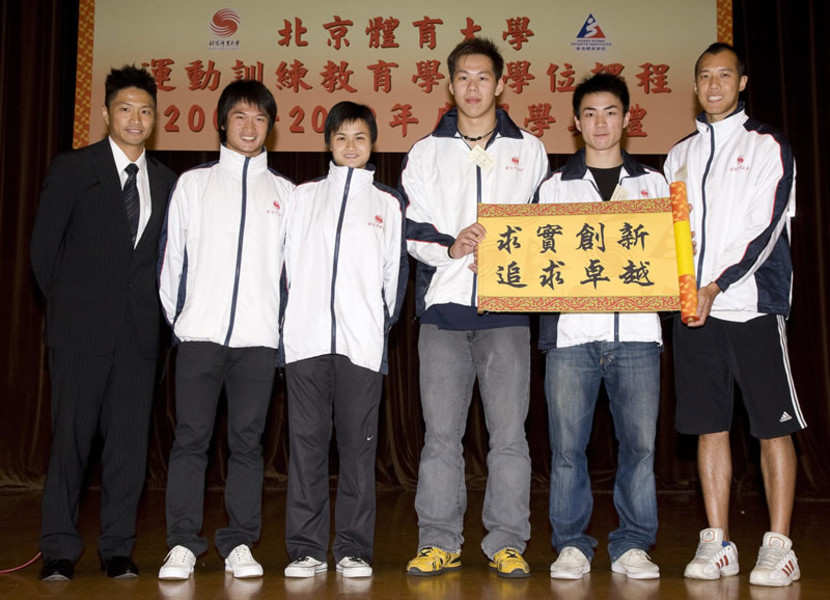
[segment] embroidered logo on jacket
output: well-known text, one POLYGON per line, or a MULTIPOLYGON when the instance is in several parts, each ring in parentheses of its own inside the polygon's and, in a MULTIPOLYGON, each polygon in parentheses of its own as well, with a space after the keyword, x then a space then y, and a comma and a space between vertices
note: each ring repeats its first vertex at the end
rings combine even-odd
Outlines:
POLYGON ((266 213, 269 214, 279 215, 281 210, 281 206, 275 199, 272 203, 272 204, 274 208, 272 209, 270 208, 266 210, 266 213))
POLYGON ((370 221, 368 224, 369 226, 381 229, 383 228, 383 218, 379 215, 375 215, 374 217, 374 221, 370 221))
POLYGON ((504 170, 513 170, 518 172, 522 172, 524 168, 520 167, 520 160, 518 156, 515 156, 510 159, 510 164, 506 165, 504 170))
POLYGON ((738 171, 749 171, 750 168, 749 165, 745 164, 744 165, 745 161, 744 157, 739 155, 735 161, 735 164, 728 169, 733 172, 738 171))

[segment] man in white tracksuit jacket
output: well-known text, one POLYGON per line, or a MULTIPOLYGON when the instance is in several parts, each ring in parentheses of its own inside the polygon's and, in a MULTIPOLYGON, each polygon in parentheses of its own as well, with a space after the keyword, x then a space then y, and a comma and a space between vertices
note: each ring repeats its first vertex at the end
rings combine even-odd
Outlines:
MULTIPOLYGON (((567 313, 541 316, 539 347, 546 352, 545 385, 552 456, 549 508, 553 544, 559 555, 551 567, 551 578, 578 579, 588 572, 598 541, 586 533, 591 520, 593 503, 586 454, 601 382, 605 384, 619 447, 613 498, 620 524, 609 536, 608 550, 614 571, 638 579, 659 578, 659 569, 645 552, 655 543, 658 525, 655 481, 653 468, 660 390, 661 327, 657 313, 612 313, 567 313)), ((621 149, 623 134, 629 119, 629 94, 625 80, 603 72, 581 82, 573 94, 574 119, 586 146, 543 182, 537 194, 539 203, 588 202, 669 197, 669 188, 662 174, 639 163, 621 149)))
POLYGON ((407 236, 410 255, 418 260, 416 303, 420 320, 419 345, 421 400, 426 430, 415 503, 419 521, 419 552, 406 568, 411 576, 435 575, 459 567, 466 497, 462 444, 474 381, 478 378, 489 433, 488 476, 482 517, 488 533, 480 544, 493 570, 502 577, 527 577, 530 571, 522 556, 530 533, 529 516, 530 461, 524 426, 529 400, 529 325, 527 315, 497 314, 477 315, 477 280, 472 269, 475 248, 486 232, 476 221, 479 203, 527 204, 549 166, 542 141, 517 127, 505 112, 496 108, 496 99, 503 89, 503 59, 491 41, 477 38, 460 43, 449 56, 450 88, 457 106, 442 117, 434 133, 413 145, 402 170, 401 185, 407 199, 407 236))
POLYGON ((205 471, 220 392, 225 387, 228 406, 228 473, 225 490, 225 504, 229 517, 229 526, 216 531, 216 546, 225 560, 225 570, 237 577, 258 577, 264 572, 249 550, 260 534, 263 469, 261 439, 270 402, 278 348, 279 289, 286 203, 294 186, 289 180, 269 168, 264 144, 276 118, 276 104, 270 92, 258 81, 239 80, 226 87, 219 100, 220 160, 184 172, 172 195, 162 237, 159 276, 161 304, 178 346, 176 358, 176 431, 169 464, 166 500, 168 555, 159 573, 159 579, 189 579, 197 557, 209 547, 201 533, 205 471))
POLYGON ((749 583, 772 586, 788 585, 801 576, 789 536, 795 488, 796 460, 791 434, 806 427, 793 384, 787 351, 785 320, 789 313, 792 284, 792 266, 789 249, 790 219, 795 213, 795 162, 790 144, 779 132, 747 116, 738 95, 748 83, 744 65, 732 47, 718 42, 709 47, 698 59, 695 68, 695 90, 703 111, 696 120, 697 131, 672 148, 665 163, 666 179, 686 181, 692 227, 697 247, 695 261, 698 292, 697 321, 685 326, 675 319, 674 344, 677 399, 676 425, 678 432, 698 435, 698 465, 709 527, 701 531, 697 553, 684 572, 687 577, 709 579, 738 574, 738 552, 729 535, 728 518, 732 471, 729 435, 733 410, 734 383, 738 384, 749 417, 751 434, 760 439, 762 471, 770 514, 770 530, 765 534, 749 583))
POLYGON ((329 452, 334 420, 339 461, 333 554, 337 572, 348 578, 371 576, 375 525, 375 468, 379 407, 387 364, 387 336, 400 311, 409 270, 404 235, 404 205, 398 191, 374 181, 374 166, 367 164, 378 132, 370 107, 343 101, 330 109, 325 126, 325 139, 333 154, 328 175, 296 187, 286 217, 285 266, 287 294, 282 336, 288 396, 289 465, 286 501, 286 545, 291 562, 285 569, 286 577, 311 577, 327 570, 327 551, 330 537, 329 478, 329 452))

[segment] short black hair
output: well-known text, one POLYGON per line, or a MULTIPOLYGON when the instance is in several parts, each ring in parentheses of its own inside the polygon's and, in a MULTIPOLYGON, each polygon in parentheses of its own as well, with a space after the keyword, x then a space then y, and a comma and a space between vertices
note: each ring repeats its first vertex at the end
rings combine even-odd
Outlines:
POLYGON ((451 81, 455 73, 458 60, 463 57, 473 55, 484 55, 492 60, 496 80, 501 79, 504 69, 504 60, 497 46, 489 38, 482 38, 474 37, 459 43, 448 56, 447 63, 451 81))
POLYGON ((217 125, 219 130, 220 142, 224 144, 227 136, 226 129, 228 113, 239 101, 257 107, 268 116, 268 133, 272 130, 276 119, 277 111, 277 105, 273 95, 264 84, 256 80, 236 80, 227 85, 223 90, 218 101, 217 125))
POLYGON ((732 45, 722 42, 715 42, 706 48, 696 61, 694 70, 695 78, 697 77, 700 63, 704 56, 709 55, 716 55, 726 51, 733 53, 736 58, 736 65, 739 77, 743 77, 746 73, 745 63, 740 55, 732 45))
POLYGON ((605 92, 610 93, 617 97, 621 102, 624 113, 628 112, 630 104, 630 97, 628 88, 624 79, 619 76, 604 72, 599 72, 592 76, 584 79, 575 89, 573 93, 572 100, 574 115, 578 118, 583 98, 588 94, 601 93, 605 92))
POLYGON ((330 147, 331 136, 338 131, 344 123, 349 123, 361 120, 365 122, 369 129, 370 136, 370 140, 373 145, 376 142, 378 133, 376 120, 372 111, 368 106, 348 101, 343 101, 338 103, 331 108, 325 121, 324 136, 326 145, 330 147))
POLYGON ((105 80, 105 106, 109 109, 111 103, 120 90, 132 87, 145 91, 152 97, 153 103, 155 106, 157 98, 157 87, 154 79, 145 69, 130 65, 125 65, 120 69, 112 68, 105 80))

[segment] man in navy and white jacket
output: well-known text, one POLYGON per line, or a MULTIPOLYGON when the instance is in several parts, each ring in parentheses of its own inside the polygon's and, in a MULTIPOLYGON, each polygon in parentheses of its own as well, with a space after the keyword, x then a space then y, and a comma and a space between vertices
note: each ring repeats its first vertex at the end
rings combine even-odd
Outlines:
MULTIPOLYGON (((657 313, 572 313, 541 316, 539 347, 546 352, 546 389, 552 457, 549 507, 553 544, 559 555, 550 570, 553 578, 578 579, 588 572, 598 541, 586 533, 591 517, 593 503, 586 454, 601 382, 605 382, 619 446, 618 465, 614 488, 614 501, 620 525, 610 533, 608 547, 613 571, 638 579, 659 578, 659 569, 645 552, 655 543, 658 524, 653 466, 659 401, 661 329, 657 313)), ((574 120, 586 145, 561 168, 549 176, 538 189, 539 203, 590 202, 668 197, 669 188, 662 174, 638 163, 620 147, 629 119, 629 93, 625 81, 616 76, 600 73, 580 83, 573 93, 574 120)))
POLYGON ((519 129, 504 111, 496 108, 496 99, 503 89, 503 59, 492 41, 475 38, 459 44, 449 56, 450 89, 457 106, 444 115, 433 133, 412 146, 402 171, 401 185, 407 199, 407 233, 409 253, 418 260, 416 303, 421 322, 419 340, 421 402, 426 429, 415 502, 420 528, 418 555, 406 566, 409 575, 433 575, 459 567, 466 496, 462 443, 474 381, 478 378, 489 433, 488 478, 483 511, 484 526, 488 531, 480 546, 499 576, 528 577, 529 569, 521 555, 530 534, 529 515, 530 462, 524 426, 529 400, 529 331, 527 315, 477 314, 474 249, 486 233, 477 221, 477 203, 528 203, 549 166, 544 147, 536 137, 519 129))
POLYGON ((241 80, 227 85, 219 99, 218 120, 221 144, 219 161, 184 172, 172 195, 162 239, 159 278, 161 303, 178 345, 176 360, 176 431, 169 464, 166 496, 167 542, 170 550, 159 572, 159 579, 189 579, 197 557, 209 548, 201 533, 205 471, 220 392, 224 384, 228 405, 228 443, 230 451, 225 496, 230 525, 216 532, 216 546, 225 560, 225 570, 237 577, 257 577, 263 574, 261 565, 252 557, 250 548, 260 535, 263 464, 261 439, 270 402, 278 348, 279 279, 281 271, 285 205, 294 187, 290 181, 269 168, 264 144, 276 118, 276 103, 271 93, 259 81, 241 80))
POLYGON ((748 117, 738 96, 748 83, 744 65, 732 47, 718 42, 705 50, 695 65, 695 90, 703 112, 696 119, 697 132, 678 143, 669 153, 664 169, 668 180, 685 180, 691 212, 691 225, 697 247, 695 261, 698 290, 697 320, 686 327, 675 319, 674 342, 677 399, 676 428, 682 433, 698 435, 698 466, 709 527, 701 531, 697 553, 684 572, 688 578, 711 579, 739 573, 737 548, 730 540, 728 524, 730 486, 732 475, 729 432, 733 410, 734 385, 737 381, 749 417, 751 434, 760 439, 762 471, 770 514, 770 530, 765 535, 749 583, 772 586, 788 585, 801 576, 789 536, 795 487, 796 459, 791 434, 806 427, 794 388, 786 344, 785 320, 791 307, 792 269, 789 247, 789 222, 795 211, 795 163, 790 145, 779 132, 748 117))

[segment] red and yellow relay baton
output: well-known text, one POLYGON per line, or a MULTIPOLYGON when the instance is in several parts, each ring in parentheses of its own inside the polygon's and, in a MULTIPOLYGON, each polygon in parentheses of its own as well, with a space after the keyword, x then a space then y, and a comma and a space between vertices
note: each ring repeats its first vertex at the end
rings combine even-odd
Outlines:
POLYGON ((681 320, 687 324, 697 320, 696 312, 697 304, 697 288, 694 267, 693 251, 689 215, 689 209, 685 182, 675 181, 670 184, 671 200, 679 282, 679 294, 681 306, 681 320))

